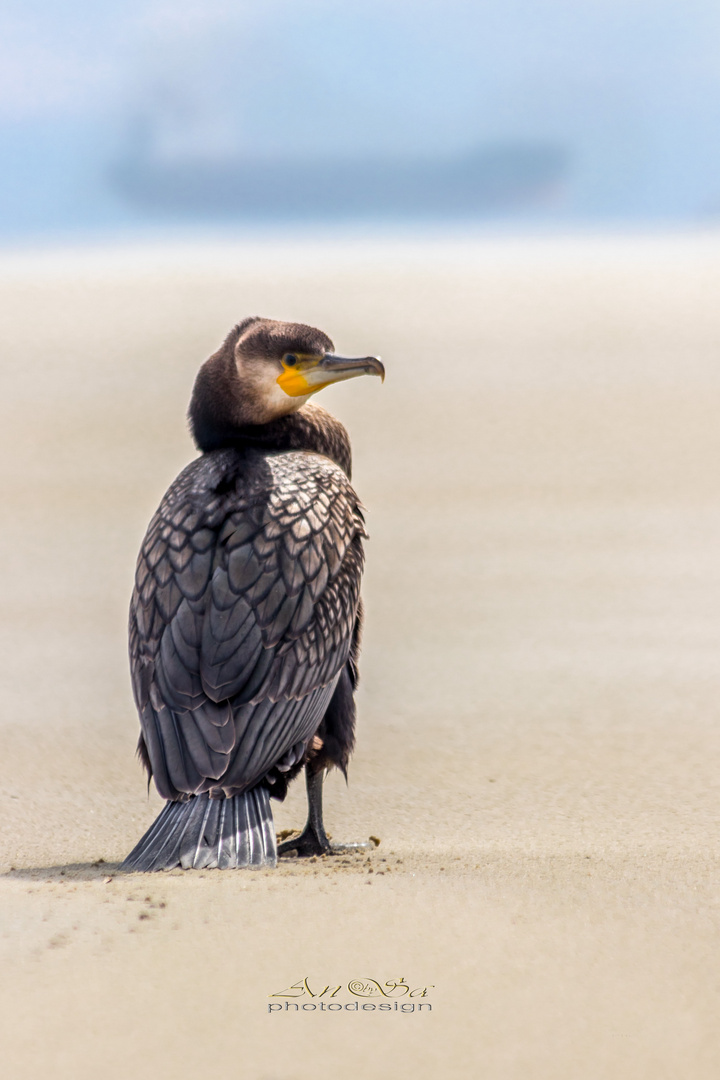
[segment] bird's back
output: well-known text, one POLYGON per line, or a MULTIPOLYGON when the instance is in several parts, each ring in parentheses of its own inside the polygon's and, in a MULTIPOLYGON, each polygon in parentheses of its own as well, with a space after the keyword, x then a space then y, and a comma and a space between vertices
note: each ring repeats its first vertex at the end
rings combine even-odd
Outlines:
POLYGON ((350 652, 358 609, 365 532, 360 504, 344 471, 326 456, 304 450, 280 451, 244 448, 208 452, 188 466, 171 486, 151 522, 140 551, 130 614, 130 655, 135 699, 140 713, 144 754, 161 795, 172 801, 208 791, 214 797, 234 796, 264 781, 268 786, 301 759, 327 708, 350 652))

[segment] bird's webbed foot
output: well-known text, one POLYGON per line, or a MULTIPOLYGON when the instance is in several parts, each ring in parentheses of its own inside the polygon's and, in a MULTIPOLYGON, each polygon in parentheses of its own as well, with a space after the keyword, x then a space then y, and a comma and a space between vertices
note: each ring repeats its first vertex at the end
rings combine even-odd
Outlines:
POLYGON ((302 832, 281 842, 277 849, 278 857, 295 854, 299 857, 308 857, 334 854, 333 847, 324 831, 321 836, 313 829, 306 826, 302 832))
POLYGON ((295 854, 299 857, 338 855, 374 850, 375 845, 371 841, 363 842, 331 843, 324 831, 321 836, 307 826, 301 833, 289 838, 278 844, 277 853, 279 857, 295 854))
POLYGON ((324 828, 322 812, 322 786, 326 769, 313 771, 306 765, 306 784, 308 799, 308 820, 302 832, 285 840, 278 845, 277 852, 279 857, 295 854, 299 857, 338 855, 374 849, 374 842, 331 843, 324 828))

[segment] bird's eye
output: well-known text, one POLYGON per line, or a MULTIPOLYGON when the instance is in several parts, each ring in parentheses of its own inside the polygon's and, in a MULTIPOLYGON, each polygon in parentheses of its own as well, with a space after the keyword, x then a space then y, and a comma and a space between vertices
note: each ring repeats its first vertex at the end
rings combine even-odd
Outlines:
POLYGON ((284 361, 287 366, 294 366, 297 362, 297 356, 293 354, 285 354, 284 361))

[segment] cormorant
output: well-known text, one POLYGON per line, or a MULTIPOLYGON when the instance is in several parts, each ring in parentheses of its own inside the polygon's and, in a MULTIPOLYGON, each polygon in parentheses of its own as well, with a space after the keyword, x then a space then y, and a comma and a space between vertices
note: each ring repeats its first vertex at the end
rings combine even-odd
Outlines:
POLYGON ((302 835, 279 848, 305 855, 331 852, 322 819, 322 782, 328 766, 345 771, 354 745, 355 691, 362 616, 360 590, 365 532, 362 509, 351 483, 351 448, 345 427, 309 397, 329 384, 365 374, 385 376, 378 357, 348 359, 335 355, 333 343, 324 333, 307 325, 250 317, 233 327, 219 350, 200 367, 189 407, 190 428, 201 455, 184 469, 169 488, 149 526, 138 557, 129 628, 132 683, 142 729, 137 752, 167 805, 121 866, 127 870, 275 865, 277 852, 270 797, 284 798, 289 781, 305 766, 309 811, 302 835))

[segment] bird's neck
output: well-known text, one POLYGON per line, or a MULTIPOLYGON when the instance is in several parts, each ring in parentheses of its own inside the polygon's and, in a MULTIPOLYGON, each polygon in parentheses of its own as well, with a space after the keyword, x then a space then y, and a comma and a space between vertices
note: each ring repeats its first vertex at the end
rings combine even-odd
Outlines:
POLYGON ((341 422, 320 406, 309 402, 299 410, 263 425, 247 425, 238 431, 238 444, 271 451, 294 450, 306 450, 324 455, 340 466, 347 475, 351 477, 351 450, 348 434, 341 422))
POLYGON ((227 423, 220 425, 214 424, 212 430, 198 430, 199 425, 192 423, 194 438, 200 450, 207 451, 224 448, 251 448, 270 451, 294 451, 303 450, 321 454, 331 459, 351 478, 351 449, 348 434, 341 422, 320 406, 313 403, 308 403, 297 411, 261 425, 227 423))

